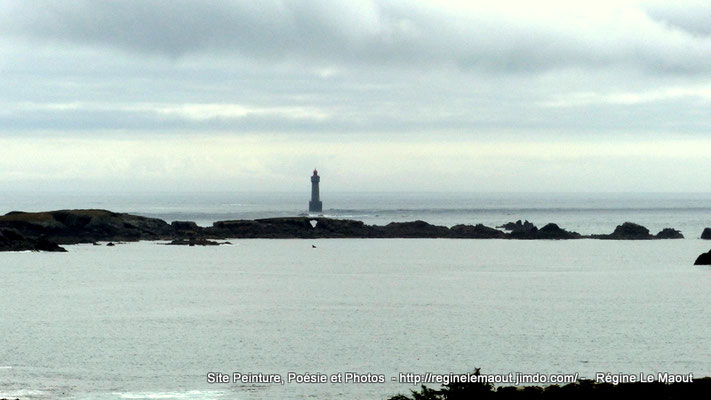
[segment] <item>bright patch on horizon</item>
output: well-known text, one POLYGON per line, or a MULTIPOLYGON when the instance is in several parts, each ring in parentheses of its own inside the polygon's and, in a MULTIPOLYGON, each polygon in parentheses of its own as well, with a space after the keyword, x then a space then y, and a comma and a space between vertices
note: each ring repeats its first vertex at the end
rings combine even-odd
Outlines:
POLYGON ((626 105, 633 105, 660 102, 685 98, 694 98, 705 101, 711 101, 711 86, 707 85, 699 87, 672 87, 641 91, 639 92, 619 92, 607 93, 589 92, 573 93, 555 96, 552 100, 539 102, 538 104, 544 107, 578 107, 599 104, 626 105))
POLYGON ((20 111, 77 111, 126 112, 145 113, 175 117, 188 120, 201 121, 215 119, 239 119, 251 116, 270 116, 296 120, 300 119, 322 121, 329 118, 329 113, 314 107, 288 106, 248 106, 240 104, 208 103, 167 104, 155 103, 97 103, 83 102, 49 103, 24 102, 16 104, 6 104, 0 113, 10 113, 20 111))

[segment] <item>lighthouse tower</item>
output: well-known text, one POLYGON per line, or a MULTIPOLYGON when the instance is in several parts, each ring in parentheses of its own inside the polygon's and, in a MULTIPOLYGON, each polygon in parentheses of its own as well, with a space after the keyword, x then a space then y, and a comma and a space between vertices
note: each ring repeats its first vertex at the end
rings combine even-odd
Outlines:
POLYGON ((320 175, 319 177, 318 172, 315 168, 311 177, 312 190, 311 191, 311 200, 309 203, 309 212, 322 212, 322 202, 319 198, 319 189, 320 175))

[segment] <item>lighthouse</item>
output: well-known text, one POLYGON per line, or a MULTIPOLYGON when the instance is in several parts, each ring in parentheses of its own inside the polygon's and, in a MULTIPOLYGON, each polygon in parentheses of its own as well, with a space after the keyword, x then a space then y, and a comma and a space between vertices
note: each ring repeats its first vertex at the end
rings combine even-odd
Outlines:
POLYGON ((320 175, 319 177, 318 172, 315 168, 311 177, 311 200, 309 203, 309 212, 322 212, 322 203, 319 197, 319 189, 320 175))

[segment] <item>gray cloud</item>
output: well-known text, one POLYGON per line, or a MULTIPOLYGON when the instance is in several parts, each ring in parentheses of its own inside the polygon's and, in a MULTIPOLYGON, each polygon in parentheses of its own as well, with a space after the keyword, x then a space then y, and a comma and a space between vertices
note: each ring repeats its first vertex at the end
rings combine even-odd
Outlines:
POLYGON ((122 0, 103 1, 81 0, 66 2, 37 0, 11 2, 4 7, 1 20, 5 34, 45 41, 120 48, 126 51, 176 58, 199 54, 217 53, 245 60, 322 64, 384 66, 455 66, 462 69, 482 69, 490 71, 539 71, 562 67, 586 67, 625 66, 666 73, 705 73, 711 69, 711 43, 690 34, 686 36, 671 32, 667 22, 688 27, 689 32, 697 32, 704 26, 698 16, 692 20, 684 9, 674 8, 664 11, 665 18, 650 19, 642 10, 628 5, 621 17, 590 19, 584 15, 552 15, 542 19, 522 18, 520 14, 500 7, 488 12, 484 6, 471 12, 460 12, 417 0, 342 2, 329 0, 263 1, 122 0))
MULTIPOLYGON (((397 47, 407 43, 407 33, 397 26, 407 23, 406 10, 387 3, 364 4, 373 15, 351 14, 359 11, 357 6, 327 1, 312 0, 287 2, 275 0, 266 0, 258 2, 217 0, 209 2, 186 0, 152 0, 100 1, 82 0, 70 2, 39 1, 15 2, 6 8, 4 21, 6 32, 29 36, 36 39, 69 41, 74 43, 103 45, 148 53, 155 53, 175 57, 198 52, 220 51, 224 52, 237 51, 241 56, 276 59, 292 56, 326 58, 332 57, 355 58, 367 53, 384 55, 397 47)), ((422 16, 410 15, 425 21, 422 16)))
POLYGON ((711 6, 708 2, 696 0, 688 0, 683 2, 676 2, 672 3, 659 1, 644 4, 643 6, 648 15, 656 20, 669 25, 674 28, 679 29, 694 35, 703 36, 711 36, 711 6))
POLYGON ((261 2, 213 1, 57 1, 4 2, 0 7, 0 51, 4 56, 0 61, 0 135, 20 131, 72 131, 88 133, 111 130, 167 133, 177 131, 362 133, 367 132, 458 132, 463 135, 475 135, 482 131, 560 131, 567 135, 609 131, 652 132, 656 131, 709 132, 707 109, 711 100, 706 39, 683 33, 649 17, 646 9, 626 5, 590 15, 589 22, 571 10, 527 15, 503 7, 462 12, 414 0, 346 2, 306 0, 295 2, 269 0, 261 2))
POLYGON ((630 187, 652 190, 702 188, 699 179, 707 176, 711 109, 711 41, 699 16, 707 15, 698 2, 692 12, 670 1, 652 3, 632 1, 559 2, 461 1, 462 10, 443 4, 457 0, 375 0, 225 1, 150 0, 92 1, 7 0, 0 2, 0 182, 56 182, 64 189, 85 178, 115 188, 116 174, 140 181, 148 188, 170 175, 178 188, 187 184, 202 189, 205 182, 235 182, 247 188, 283 188, 315 164, 347 171, 349 191, 353 171, 363 178, 360 188, 392 190, 392 182, 411 182, 414 175, 442 190, 462 187, 462 182, 475 182, 477 190, 539 190, 540 177, 550 178, 547 189, 613 190, 630 187), (658 186, 659 175, 685 179, 684 185, 658 186), (380 171, 397 170, 396 180, 380 171))

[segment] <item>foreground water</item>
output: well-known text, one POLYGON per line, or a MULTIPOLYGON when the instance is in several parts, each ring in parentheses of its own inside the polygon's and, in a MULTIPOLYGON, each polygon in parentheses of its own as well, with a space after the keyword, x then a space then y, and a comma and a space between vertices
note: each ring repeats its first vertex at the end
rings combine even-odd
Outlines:
POLYGON ((114 247, 79 245, 69 247, 69 254, 0 253, 0 326, 3 332, 0 349, 0 397, 95 399, 381 399, 416 386, 390 381, 401 372, 465 372, 481 366, 485 372, 576 373, 590 377, 597 371, 638 373, 664 371, 711 376, 711 312, 711 269, 691 266, 695 256, 709 245, 697 239, 658 241, 564 241, 331 239, 327 240, 236 240, 233 245, 210 248, 164 246, 147 241, 114 247), (287 372, 336 374, 351 371, 384 375, 388 380, 381 384, 207 384, 206 375, 209 371, 278 373, 286 377, 287 372))
MULTIPOLYGON (((549 221, 584 234, 608 233, 625 220, 644 224, 654 233, 668 226, 680 229, 688 239, 660 241, 625 241, 387 240, 233 240, 234 245, 214 248, 164 246, 149 242, 115 246, 69 246, 66 254, 0 252, 0 397, 31 399, 380 399, 418 387, 389 379, 402 372, 429 373, 468 372, 479 366, 487 373, 576 373, 589 378, 596 372, 654 373, 661 371, 711 376, 711 312, 711 268, 691 266, 696 256, 711 246, 698 238, 703 228, 711 225, 711 194, 528 194, 324 193, 324 215, 379 224, 420 219, 436 224, 481 223, 491 226, 526 218, 541 226, 549 221), (382 374, 387 382, 371 384, 208 384, 207 372, 257 372, 287 376, 288 372, 382 374)), ((307 193, 207 193, 177 194, 7 193, 0 201, 0 214, 13 210, 35 211, 66 208, 102 208, 174 220, 194 220, 205 226, 216 220, 299 215, 306 206, 307 193)))

